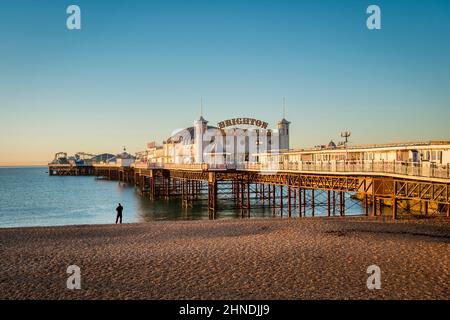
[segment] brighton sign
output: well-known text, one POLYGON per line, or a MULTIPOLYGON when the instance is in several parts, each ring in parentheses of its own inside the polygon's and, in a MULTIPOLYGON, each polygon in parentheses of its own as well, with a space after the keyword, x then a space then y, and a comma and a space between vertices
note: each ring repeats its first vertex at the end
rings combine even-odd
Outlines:
POLYGON ((225 120, 218 123, 218 127, 221 129, 232 126, 239 125, 247 125, 260 127, 264 129, 267 129, 268 123, 263 121, 251 118, 232 118, 234 119, 225 120))

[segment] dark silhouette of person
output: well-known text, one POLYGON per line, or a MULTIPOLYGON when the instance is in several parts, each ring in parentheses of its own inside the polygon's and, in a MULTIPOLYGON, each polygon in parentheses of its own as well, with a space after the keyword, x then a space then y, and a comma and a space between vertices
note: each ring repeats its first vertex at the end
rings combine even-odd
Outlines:
POLYGON ((117 213, 116 220, 116 225, 119 221, 120 219, 120 225, 122 222, 122 216, 123 206, 119 203, 117 208, 116 209, 117 213))

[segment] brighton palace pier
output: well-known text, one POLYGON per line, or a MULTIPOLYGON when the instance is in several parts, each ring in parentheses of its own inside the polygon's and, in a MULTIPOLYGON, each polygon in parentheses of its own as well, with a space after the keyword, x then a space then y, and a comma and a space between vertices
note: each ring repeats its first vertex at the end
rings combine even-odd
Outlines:
POLYGON ((251 118, 235 118, 218 122, 217 126, 212 126, 201 116, 192 126, 175 132, 161 144, 153 142, 147 144, 147 150, 133 156, 127 153, 91 155, 82 152, 68 158, 66 153, 58 153, 49 165, 49 175, 89 175, 134 184, 143 195, 151 199, 162 198, 173 201, 181 201, 183 207, 189 207, 199 203, 207 204, 210 218, 215 218, 225 204, 232 206, 245 217, 256 208, 263 208, 272 212, 274 216, 301 217, 318 215, 318 208, 325 216, 344 216, 349 206, 345 202, 358 201, 363 205, 362 214, 374 216, 387 215, 395 218, 413 213, 425 216, 450 216, 450 141, 437 141, 351 146, 344 142, 327 144, 308 149, 291 149, 289 143, 289 122, 285 118, 278 122, 276 128, 270 129, 267 122, 251 118))

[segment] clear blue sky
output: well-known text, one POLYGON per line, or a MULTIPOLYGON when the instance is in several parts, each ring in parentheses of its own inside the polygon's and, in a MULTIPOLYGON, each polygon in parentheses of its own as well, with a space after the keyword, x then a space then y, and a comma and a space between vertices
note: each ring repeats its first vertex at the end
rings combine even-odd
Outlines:
POLYGON ((86 1, 0 0, 0 163, 48 161, 56 151, 118 152, 124 144, 131 151, 143 150, 148 140, 161 141, 176 128, 190 126, 199 113, 200 96, 204 97, 204 116, 214 124, 226 118, 244 116, 259 118, 274 126, 282 116, 281 97, 287 96, 287 119, 291 121, 291 147, 303 147, 326 143, 343 129, 353 130, 352 143, 370 143, 407 140, 450 139, 450 1, 358 1, 208 0, 120 1, 92 0, 86 1), (369 31, 366 27, 366 7, 371 4, 380 5, 382 12, 382 31, 369 31), (82 31, 66 30, 66 7, 71 4, 80 5, 82 13, 82 31))

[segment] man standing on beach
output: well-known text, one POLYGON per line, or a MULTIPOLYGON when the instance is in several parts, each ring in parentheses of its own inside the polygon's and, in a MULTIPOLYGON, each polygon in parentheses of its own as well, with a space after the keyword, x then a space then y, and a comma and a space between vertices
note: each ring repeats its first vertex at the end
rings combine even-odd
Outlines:
POLYGON ((117 208, 116 209, 117 213, 116 220, 116 225, 118 222, 120 218, 120 225, 122 222, 122 216, 123 206, 119 203, 117 208))

